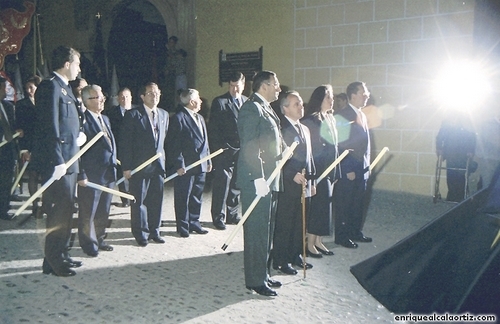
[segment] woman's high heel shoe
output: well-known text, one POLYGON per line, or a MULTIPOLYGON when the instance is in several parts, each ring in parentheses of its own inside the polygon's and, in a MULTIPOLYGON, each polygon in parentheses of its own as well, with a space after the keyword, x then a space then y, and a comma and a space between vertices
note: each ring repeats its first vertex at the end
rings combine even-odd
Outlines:
POLYGON ((334 255, 334 253, 333 252, 328 250, 324 250, 316 246, 315 246, 318 251, 322 253, 320 254, 327 255, 334 255))
POLYGON ((310 251, 309 250, 307 247, 306 251, 306 255, 311 257, 314 258, 321 258, 324 256, 320 253, 314 253, 310 251))

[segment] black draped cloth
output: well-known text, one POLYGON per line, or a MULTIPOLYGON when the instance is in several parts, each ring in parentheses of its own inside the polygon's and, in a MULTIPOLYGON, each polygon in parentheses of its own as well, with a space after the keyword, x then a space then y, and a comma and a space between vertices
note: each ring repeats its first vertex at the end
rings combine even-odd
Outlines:
POLYGON ((423 228, 397 243, 389 249, 351 267, 351 272, 366 290, 390 311, 399 314, 427 314, 447 312, 457 314, 468 312, 472 314, 500 314, 500 241, 495 243, 500 230, 500 167, 496 173, 490 186, 457 205, 443 215, 427 224, 423 228))

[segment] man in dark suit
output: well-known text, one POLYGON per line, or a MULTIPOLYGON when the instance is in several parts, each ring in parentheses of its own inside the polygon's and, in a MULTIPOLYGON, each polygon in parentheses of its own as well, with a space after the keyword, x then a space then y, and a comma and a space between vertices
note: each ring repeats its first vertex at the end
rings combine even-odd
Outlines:
MULTIPOLYGON (((35 134, 34 134, 37 124, 36 116, 35 95, 36 90, 41 81, 40 77, 35 75, 27 80, 24 86, 26 97, 16 102, 15 111, 16 125, 23 130, 24 136, 18 140, 21 156, 23 162, 30 161, 33 148, 35 141, 35 134)), ((26 170, 26 174, 28 174, 28 186, 29 194, 32 195, 36 192, 38 188, 39 176, 38 171, 34 168, 32 164, 29 164, 26 170)), ((39 203, 39 197, 33 201, 32 214, 35 217, 43 217, 42 213, 38 213, 39 203)))
POLYGON ((292 266, 303 252, 303 234, 302 203, 301 199, 304 185, 306 188, 306 198, 315 195, 315 187, 311 180, 315 174, 315 168, 311 148, 311 142, 309 129, 298 121, 304 116, 303 100, 297 91, 289 91, 281 100, 280 105, 283 116, 282 131, 284 142, 290 146, 293 142, 298 141, 298 145, 295 149, 292 156, 283 167, 283 189, 278 195, 278 202, 272 254, 273 268, 286 274, 293 275, 297 274, 297 270, 292 266))
POLYGON ((46 274, 52 273, 59 276, 72 276, 76 274, 71 268, 81 266, 81 262, 72 260, 68 254, 74 205, 77 176, 79 169, 79 162, 77 161, 70 166, 66 167, 65 163, 75 155, 84 141, 79 133, 81 125, 80 111, 77 107, 76 100, 68 84, 69 80, 74 80, 80 71, 80 54, 72 48, 61 46, 52 51, 52 66, 55 70, 51 76, 40 83, 35 94, 35 98, 38 123, 36 133, 37 142, 32 156, 39 168, 44 183, 51 177, 57 180, 44 192, 43 201, 43 208, 47 214, 45 248, 45 256, 42 270, 46 274))
POLYGON ((104 240, 106 235, 105 231, 108 221, 112 194, 86 187, 87 181, 110 188, 114 187, 116 179, 116 145, 107 116, 100 115, 104 108, 105 98, 100 87, 96 85, 91 85, 82 89, 82 101, 86 108, 85 115, 86 122, 83 128, 88 140, 94 138, 99 132, 103 131, 104 135, 81 157, 80 166, 78 197, 79 204, 78 231, 79 243, 82 249, 87 255, 95 258, 98 254, 98 250, 105 251, 112 251, 113 247, 107 244, 104 240))
POLYGON ((201 107, 201 101, 198 91, 194 89, 186 89, 181 92, 180 99, 184 107, 172 118, 167 138, 169 163, 177 173, 178 175, 174 180, 174 203, 177 231, 181 237, 188 237, 190 232, 194 232, 200 234, 205 234, 209 232, 202 227, 199 221, 202 199, 206 176, 206 172, 210 172, 212 167, 210 160, 204 162, 196 167, 186 171, 186 167, 199 160, 206 157, 210 154, 206 126, 202 116, 198 113, 201 107))
MULTIPOLYGON (((111 129, 115 139, 119 140, 121 131, 121 127, 124 116, 127 111, 133 108, 132 101, 132 95, 130 89, 126 88, 121 88, 118 93, 118 99, 119 105, 110 108, 104 111, 104 114, 108 116, 111 124, 111 129)), ((125 180, 118 185, 120 191, 127 193, 129 192, 129 181, 125 180)), ((122 204, 118 207, 126 207, 130 206, 130 202, 127 198, 121 197, 122 204)), ((117 167, 117 173, 121 175, 123 172, 120 164, 117 167)), ((120 145, 118 142, 118 148, 120 145)))
POLYGON ((143 104, 126 112, 121 127, 118 151, 124 177, 129 180, 130 192, 137 200, 131 204, 131 227, 132 233, 139 246, 145 247, 150 239, 157 243, 166 243, 160 235, 161 213, 164 186, 163 181, 165 174, 165 152, 164 147, 169 118, 168 113, 164 110, 157 107, 161 94, 157 84, 151 82, 140 88, 140 94, 143 104), (132 176, 130 172, 158 153, 162 154, 159 158, 132 176))
POLYGON ((212 185, 212 199, 211 210, 212 220, 215 227, 220 230, 224 230, 226 227, 225 223, 230 224, 237 224, 239 221, 238 213, 239 197, 240 191, 235 187, 236 176, 233 177, 235 165, 237 160, 240 144, 237 127, 237 121, 240 107, 248 98, 242 95, 245 84, 245 76, 240 72, 234 72, 231 76, 228 83, 228 92, 214 99, 212 103, 208 131, 210 142, 210 148, 213 153, 222 148, 226 150, 222 153, 213 159, 214 171, 212 185))
POLYGON ((15 140, 11 139, 15 132, 14 127, 15 120, 14 117, 14 106, 9 102, 5 100, 6 94, 6 79, 0 76, 0 142, 7 141, 9 142, 0 147, 0 219, 7 220, 13 220, 14 215, 8 213, 9 209, 12 182, 14 174, 14 168, 17 156, 17 150, 15 140))
POLYGON ((338 150, 340 154, 345 150, 351 151, 340 163, 341 171, 341 177, 336 184, 333 195, 335 212, 335 243, 348 248, 358 248, 357 242, 372 242, 371 238, 365 236, 362 232, 363 222, 364 202, 367 180, 369 176, 368 168, 370 163, 370 142, 369 131, 366 117, 362 110, 366 105, 370 94, 364 82, 354 82, 348 85, 346 93, 349 103, 345 108, 335 112, 337 122, 339 138, 338 150))
POLYGON ((280 175, 268 186, 266 181, 276 167, 281 157, 282 152, 286 145, 282 139, 280 131, 280 120, 269 104, 277 99, 281 89, 275 73, 270 71, 261 71, 255 75, 252 86, 253 94, 243 105, 240 111, 237 124, 240 141, 240 150, 237 165, 237 185, 241 190, 241 200, 243 214, 257 195, 262 198, 244 224, 244 263, 246 288, 265 296, 276 296, 277 292, 269 287, 280 287, 282 285, 277 281, 270 279, 268 265, 270 248, 274 226, 277 198, 277 192, 280 188, 281 179, 280 175))

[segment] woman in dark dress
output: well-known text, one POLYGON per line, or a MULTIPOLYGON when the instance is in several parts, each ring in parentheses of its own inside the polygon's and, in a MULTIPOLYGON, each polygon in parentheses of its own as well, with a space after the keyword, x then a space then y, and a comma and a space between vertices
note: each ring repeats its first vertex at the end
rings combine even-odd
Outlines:
MULTIPOLYGON (((21 150, 23 162, 31 160, 31 154, 35 141, 35 137, 34 133, 36 125, 36 114, 34 96, 36 90, 41 80, 41 78, 37 76, 33 76, 26 81, 25 88, 26 97, 16 102, 15 109, 16 121, 19 129, 23 129, 24 134, 23 138, 19 138, 19 146, 21 150)), ((30 195, 34 194, 38 189, 38 180, 39 176, 38 173, 33 165, 29 164, 26 171, 28 178, 28 188, 30 195)), ((33 216, 37 216, 37 214, 39 199, 36 199, 33 203, 33 207, 32 212, 33 216)))
MULTIPOLYGON (((328 168, 338 155, 337 146, 337 132, 333 115, 333 105, 334 103, 333 92, 331 85, 322 85, 314 90, 306 107, 305 115, 301 122, 309 128, 311 136, 312 150, 316 168, 316 174, 319 176, 328 168)), ((316 191, 316 195, 312 197, 310 202, 307 225, 307 251, 309 256, 318 258, 324 255, 334 255, 324 245, 322 241, 322 236, 330 236, 332 233, 332 201, 333 187, 336 177, 336 171, 334 168, 321 182, 317 184, 316 191)))

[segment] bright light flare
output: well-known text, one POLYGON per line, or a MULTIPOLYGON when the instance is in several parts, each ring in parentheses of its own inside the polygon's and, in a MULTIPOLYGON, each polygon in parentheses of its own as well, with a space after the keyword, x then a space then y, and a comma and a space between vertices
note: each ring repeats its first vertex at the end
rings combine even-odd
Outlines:
POLYGON ((460 110, 467 110, 478 107, 488 98, 491 93, 491 87, 488 78, 488 74, 484 67, 477 62, 465 61, 460 61, 450 62, 443 67, 436 80, 434 88, 434 95, 437 101, 444 107, 460 110))

